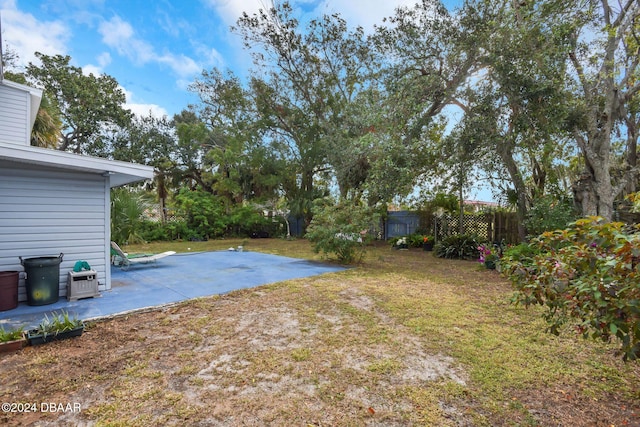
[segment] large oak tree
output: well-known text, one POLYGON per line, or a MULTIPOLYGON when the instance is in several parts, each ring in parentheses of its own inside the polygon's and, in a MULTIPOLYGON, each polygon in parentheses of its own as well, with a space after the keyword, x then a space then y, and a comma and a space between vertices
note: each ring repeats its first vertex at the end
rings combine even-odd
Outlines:
POLYGON ((30 63, 27 67, 26 74, 45 90, 46 96, 56 104, 62 123, 61 136, 58 146, 59 150, 105 157, 109 154, 101 134, 110 127, 126 127, 132 118, 132 113, 124 107, 126 96, 114 78, 105 74, 98 76, 91 74, 85 75, 80 67, 70 65, 71 57, 59 55, 52 56, 36 53, 41 62, 40 66, 30 63))

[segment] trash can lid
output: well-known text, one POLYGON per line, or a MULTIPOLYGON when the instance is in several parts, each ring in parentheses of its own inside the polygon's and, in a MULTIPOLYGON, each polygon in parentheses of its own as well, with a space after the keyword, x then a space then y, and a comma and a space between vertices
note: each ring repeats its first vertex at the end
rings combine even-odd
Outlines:
POLYGON ((52 266, 57 265, 61 263, 63 258, 63 252, 59 256, 55 257, 37 257, 24 259, 21 257, 19 257, 20 261, 23 266, 27 265, 31 267, 36 265, 45 266, 52 266))

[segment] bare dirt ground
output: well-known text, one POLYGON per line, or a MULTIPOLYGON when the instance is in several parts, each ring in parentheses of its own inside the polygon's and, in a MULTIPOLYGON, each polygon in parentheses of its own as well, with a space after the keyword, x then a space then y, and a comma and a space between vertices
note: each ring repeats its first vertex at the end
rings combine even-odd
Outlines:
POLYGON ((20 412, 0 412, 0 425, 144 425, 258 426, 269 425, 329 426, 486 425, 599 426, 640 425, 640 370, 636 364, 623 364, 612 352, 613 347, 591 343, 569 337, 558 340, 540 332, 538 316, 511 307, 506 301, 509 287, 496 273, 481 271, 471 263, 436 260, 418 250, 401 253, 378 247, 359 269, 260 287, 93 323, 80 338, 26 348, 18 353, 0 356, 0 401, 25 404, 20 412))

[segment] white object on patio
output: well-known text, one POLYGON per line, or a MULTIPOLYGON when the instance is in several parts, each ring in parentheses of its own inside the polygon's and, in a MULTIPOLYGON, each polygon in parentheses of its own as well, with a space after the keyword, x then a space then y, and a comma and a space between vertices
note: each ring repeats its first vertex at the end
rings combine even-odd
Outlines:
POLYGON ((131 266, 129 265, 140 263, 156 263, 157 260, 177 253, 174 251, 168 251, 157 254, 153 254, 129 255, 123 251, 116 243, 112 241, 111 246, 117 255, 116 260, 119 264, 114 263, 115 265, 119 265, 124 271, 131 266))

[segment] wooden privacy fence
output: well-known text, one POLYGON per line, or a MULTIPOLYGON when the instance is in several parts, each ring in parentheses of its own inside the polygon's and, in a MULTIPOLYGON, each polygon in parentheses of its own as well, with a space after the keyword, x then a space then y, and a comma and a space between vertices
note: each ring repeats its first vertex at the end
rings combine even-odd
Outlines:
MULTIPOLYGON (((444 214, 439 216, 434 214, 423 212, 423 213, 408 211, 399 211, 395 212, 389 212, 384 227, 386 239, 409 235, 417 232, 434 235, 436 241, 461 232, 459 215, 444 214)), ((467 214, 463 215, 462 233, 476 234, 479 238, 492 242, 519 243, 517 218, 514 212, 495 212, 483 214, 467 214)))
MULTIPOLYGON (((445 214, 440 216, 425 212, 403 211, 390 211, 380 226, 372 227, 370 232, 377 238, 386 240, 395 237, 405 236, 416 233, 420 233, 433 235, 437 241, 460 232, 460 219, 458 215, 445 214)), ((485 239, 490 242, 519 243, 517 218, 515 213, 507 212, 497 212, 484 214, 464 214, 462 232, 466 233, 475 234, 481 239, 485 239)), ((289 221, 291 229, 291 234, 300 236, 304 235, 304 220, 289 217, 289 221)))
POLYGON ((396 237, 406 236, 415 233, 421 229, 430 229, 428 224, 422 224, 425 220, 415 212, 409 211, 391 211, 387 213, 387 218, 384 225, 385 235, 385 239, 396 237))

